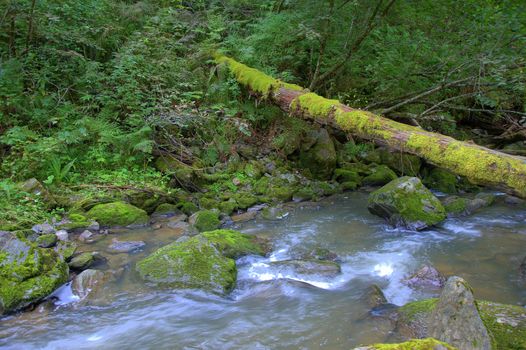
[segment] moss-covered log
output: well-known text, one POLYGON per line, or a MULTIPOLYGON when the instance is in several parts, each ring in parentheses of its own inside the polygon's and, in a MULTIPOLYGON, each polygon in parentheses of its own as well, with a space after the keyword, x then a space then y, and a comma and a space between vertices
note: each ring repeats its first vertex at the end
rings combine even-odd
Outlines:
POLYGON ((435 165, 465 177, 475 184, 494 187, 513 195, 526 198, 526 162, 519 158, 470 143, 459 141, 447 136, 426 131, 420 128, 399 123, 364 110, 356 109, 344 105, 337 100, 326 99, 299 86, 283 82, 225 56, 218 55, 214 58, 218 64, 225 64, 234 75, 239 82, 261 98, 266 99, 279 106, 282 110, 295 116, 316 121, 321 124, 333 127, 391 149, 416 155, 435 165))

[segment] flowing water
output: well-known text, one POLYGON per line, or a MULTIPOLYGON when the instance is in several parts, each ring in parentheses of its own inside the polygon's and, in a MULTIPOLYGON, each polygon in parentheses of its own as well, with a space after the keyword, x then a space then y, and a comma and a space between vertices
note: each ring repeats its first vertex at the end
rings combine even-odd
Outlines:
MULTIPOLYGON (((397 339, 391 336, 389 324, 371 318, 363 296, 369 285, 376 284, 381 287, 390 303, 401 305, 409 301, 431 296, 428 292, 414 290, 404 285, 403 279, 424 264, 431 264, 446 275, 460 275, 470 282, 477 298, 521 305, 526 304, 526 290, 519 280, 518 267, 526 254, 526 212, 524 208, 498 204, 484 210, 469 218, 448 220, 438 228, 419 233, 388 228, 381 219, 369 214, 366 208, 367 193, 354 192, 330 198, 315 204, 303 204, 290 208, 288 216, 280 221, 257 220, 235 227, 243 232, 266 236, 272 239, 274 251, 267 257, 246 257, 238 260, 238 281, 236 289, 226 298, 195 291, 162 291, 150 289, 137 278, 133 268, 134 262, 160 246, 178 238, 171 230, 137 230, 117 234, 120 240, 142 239, 147 243, 145 251, 130 256, 131 262, 119 279, 108 284, 103 298, 89 303, 76 301, 68 285, 61 288, 53 305, 0 320, 0 347, 10 349, 312 349, 349 349, 356 345, 397 339), (304 276, 275 267, 271 262, 289 259, 319 246, 338 254, 343 272, 336 277, 304 276)), ((103 251, 111 241, 110 236, 88 248, 103 251)), ((120 254, 112 257, 113 261, 126 261, 127 255, 120 254)))

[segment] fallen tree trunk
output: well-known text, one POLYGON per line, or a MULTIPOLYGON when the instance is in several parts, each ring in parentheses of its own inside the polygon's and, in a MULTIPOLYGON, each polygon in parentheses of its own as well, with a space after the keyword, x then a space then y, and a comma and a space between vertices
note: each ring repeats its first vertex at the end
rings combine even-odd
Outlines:
POLYGON ((337 100, 326 99, 299 86, 283 82, 225 56, 218 55, 214 58, 218 64, 225 64, 239 82, 261 98, 269 100, 291 115, 315 121, 323 125, 328 125, 391 149, 416 155, 424 159, 429 163, 448 170, 455 174, 463 176, 475 184, 495 187, 505 192, 526 199, 526 162, 519 158, 467 142, 462 142, 441 134, 428 132, 420 128, 399 123, 372 113, 344 105, 337 100))

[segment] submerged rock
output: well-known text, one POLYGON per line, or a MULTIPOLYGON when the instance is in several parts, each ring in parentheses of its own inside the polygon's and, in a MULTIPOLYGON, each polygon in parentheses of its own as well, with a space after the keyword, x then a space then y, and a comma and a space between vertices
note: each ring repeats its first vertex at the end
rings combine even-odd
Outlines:
POLYGON ((129 253, 137 251, 144 247, 146 243, 142 241, 119 241, 118 239, 114 238, 111 244, 108 248, 108 252, 109 251, 113 253, 129 253))
POLYGON ((475 300, 470 287, 462 278, 454 276, 448 279, 446 284, 434 309, 431 313, 429 320, 428 332, 430 336, 447 342, 463 350, 489 350, 492 348, 491 343, 491 338, 479 314, 475 300))
POLYGON ((158 286, 166 288, 190 288, 201 289, 217 293, 226 293, 232 290, 235 284, 237 273, 235 262, 233 259, 226 257, 210 242, 204 237, 199 235, 180 242, 175 242, 161 248, 137 263, 136 269, 140 276, 146 281, 158 286))
POLYGON ((40 248, 34 243, 29 242, 17 237, 13 234, 8 232, 0 232, 0 314, 11 312, 29 305, 46 297, 67 280, 69 272, 68 266, 53 249, 40 248))
POLYGON ((256 217, 257 213, 256 211, 247 212, 249 211, 246 212, 241 214, 233 215, 232 214, 231 218, 234 223, 236 223, 244 222, 252 220, 256 217))
POLYGON ((421 267, 421 268, 404 280, 404 283, 411 287, 417 288, 421 288, 440 289, 445 285, 446 279, 441 273, 432 266, 426 265, 421 267))
POLYGON ((82 300, 86 299, 88 296, 91 297, 95 296, 100 293, 103 288, 105 283, 111 278, 111 274, 98 270, 91 269, 87 269, 82 272, 73 279, 71 286, 72 292, 82 300))
POLYGON ((340 265, 334 262, 329 261, 313 260, 285 260, 283 261, 275 261, 270 263, 270 265, 279 269, 286 273, 288 271, 296 275, 317 275, 325 277, 334 277, 341 273, 341 269, 340 265))
POLYGON ((145 211, 125 202, 113 202, 111 203, 99 204, 95 206, 87 212, 87 216, 97 221, 101 225, 107 227, 138 227, 146 225, 149 219, 148 215, 145 211))
POLYGON ((421 182, 418 178, 412 177, 401 177, 391 182, 369 195, 368 208, 371 213, 384 218, 391 224, 395 226, 402 226, 414 230, 421 230, 433 225, 437 224, 444 220, 446 216, 445 209, 441 203, 421 182))
POLYGON ((289 214, 289 212, 282 208, 276 207, 266 207, 261 211, 261 215, 263 219, 268 220, 280 220, 286 218, 289 214))
POLYGON ((364 298, 367 305, 369 307, 372 309, 377 308, 383 305, 387 304, 387 300, 381 288, 374 284, 374 285, 369 286, 364 294, 364 298))
POLYGON ((354 348, 354 350, 455 350, 457 349, 445 343, 432 338, 428 338, 424 339, 416 339, 401 343, 394 344, 376 344, 362 347, 354 348))

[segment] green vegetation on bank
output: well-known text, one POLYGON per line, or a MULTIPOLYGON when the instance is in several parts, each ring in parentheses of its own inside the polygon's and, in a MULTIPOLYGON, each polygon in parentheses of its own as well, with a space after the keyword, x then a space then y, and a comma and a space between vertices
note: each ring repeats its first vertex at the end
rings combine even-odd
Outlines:
MULTIPOLYGON (((171 203, 190 215, 200 209, 217 209, 228 214, 261 202, 309 199, 362 185, 383 185, 395 175, 384 168, 358 173, 357 155, 369 145, 347 141, 346 135, 326 135, 303 122, 286 118, 275 108, 251 100, 229 72, 213 63, 211 52, 222 52, 281 80, 264 83, 259 92, 263 96, 283 81, 295 83, 326 97, 416 123, 425 128, 502 147, 504 143, 521 142, 520 133, 494 139, 504 128, 523 123, 525 86, 524 61, 525 12, 521 1, 508 0, 501 4, 484 1, 424 1, 417 6, 408 1, 379 1, 373 6, 367 1, 187 1, 169 0, 117 1, 101 0, 71 1, 66 4, 54 1, 10 0, 0 3, 0 202, 0 230, 18 230, 71 213, 85 214, 97 203, 126 201, 152 214, 158 204, 171 203), (285 161, 277 179, 266 179, 262 162, 252 162, 260 149, 273 153, 272 162, 285 161), (300 179, 282 178, 296 168, 309 178, 339 181, 339 186, 316 183, 303 187, 300 179), (46 191, 26 190, 21 184, 34 177, 46 191), (436 18, 444 19, 448 25, 437 26, 436 18), (488 131, 472 133, 473 125, 488 131)), ((421 161, 387 155, 372 163, 383 163, 402 175, 418 176, 421 161)), ((451 178, 432 170, 428 183, 448 193, 457 191, 451 178)), ((238 74, 247 73, 240 66, 238 74)), ((303 100, 316 95, 305 94, 303 100)))

